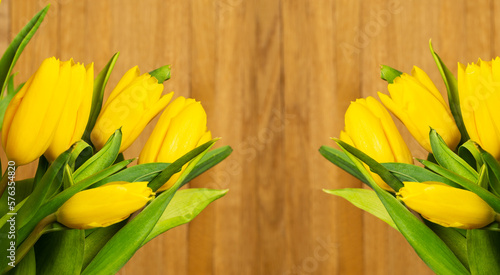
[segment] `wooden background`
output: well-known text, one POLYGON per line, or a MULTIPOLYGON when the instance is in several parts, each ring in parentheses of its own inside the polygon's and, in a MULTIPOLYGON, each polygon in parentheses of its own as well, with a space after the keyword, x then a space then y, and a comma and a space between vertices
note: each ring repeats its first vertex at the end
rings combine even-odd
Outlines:
MULTIPOLYGON (((100 1, 50 0, 25 1, 3 0, 0 6, 0 50, 4 50, 12 38, 35 13, 50 2, 51 8, 45 21, 19 61, 16 69, 18 81, 25 81, 46 57, 55 56, 64 60, 71 58, 84 63, 94 62, 97 73, 115 52, 121 51, 120 57, 107 89, 108 93, 127 69, 137 64, 145 72, 169 63, 173 65, 173 77, 166 85, 165 92, 175 91, 177 95, 190 96, 202 101, 207 111, 211 133, 224 138, 218 143, 232 146, 235 152, 229 159, 190 185, 231 190, 227 196, 213 204, 191 223, 168 232, 140 250, 118 274, 432 274, 402 237, 394 230, 343 200, 323 193, 322 188, 360 187, 360 183, 322 158, 317 151, 322 144, 333 145, 329 137, 336 136, 343 127, 343 114, 352 100, 386 90, 386 85, 379 77, 379 65, 386 64, 407 72, 415 65, 425 69, 443 93, 444 87, 428 49, 428 42, 431 37, 435 48, 452 71, 456 72, 457 62, 473 62, 479 57, 488 60, 499 54, 500 36, 496 36, 500 21, 494 14, 500 14, 500 5, 492 1, 362 1, 194 0, 100 1)), ((152 123, 126 153, 126 157, 136 157, 152 128, 152 123)), ((397 121, 415 156, 424 156, 424 152, 397 121)), ((21 169, 22 177, 33 176, 34 168, 33 164, 21 169)))

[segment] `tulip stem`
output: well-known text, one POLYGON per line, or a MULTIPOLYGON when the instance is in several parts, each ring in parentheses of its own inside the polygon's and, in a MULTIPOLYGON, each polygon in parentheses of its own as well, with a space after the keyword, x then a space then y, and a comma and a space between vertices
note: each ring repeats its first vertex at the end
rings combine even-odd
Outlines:
MULTIPOLYGON (((16 252, 16 260, 14 265, 17 265, 24 257, 30 250, 41 236, 45 233, 48 228, 52 223, 56 222, 56 216, 54 212, 43 219, 39 222, 31 233, 19 247, 16 252)), ((13 266, 8 265, 6 269, 2 272, 4 273, 8 272, 13 266)))
POLYGON ((6 170, 2 177, 0 181, 0 197, 2 197, 4 192, 6 189, 8 182, 8 174, 6 170))

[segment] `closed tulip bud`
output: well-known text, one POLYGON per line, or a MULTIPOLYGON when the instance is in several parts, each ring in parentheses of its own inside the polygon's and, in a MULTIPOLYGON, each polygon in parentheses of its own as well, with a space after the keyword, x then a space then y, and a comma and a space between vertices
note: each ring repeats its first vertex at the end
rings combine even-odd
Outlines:
MULTIPOLYGON (((167 107, 161 116, 151 135, 145 145, 139 157, 139 163, 163 162, 168 163, 173 162, 198 146, 211 140, 211 132, 207 130, 207 119, 205 111, 200 103, 191 98, 178 97, 170 104, 167 107)), ((166 190, 172 186, 178 178, 182 172, 173 175, 158 191, 166 190)))
POLYGON ((9 160, 13 161, 18 165, 23 165, 32 162, 43 154, 50 146, 55 135, 66 142, 57 148, 53 147, 50 154, 51 158, 59 152, 65 151, 62 147, 70 148, 65 146, 73 140, 61 132, 67 132, 66 126, 60 125, 60 119, 66 104, 74 106, 73 95, 80 93, 76 90, 86 87, 87 74, 92 71, 92 64, 87 73, 83 65, 76 64, 71 60, 62 62, 53 57, 44 60, 35 74, 31 76, 22 88, 13 98, 6 109, 2 129, 2 144, 9 160))
POLYGON ((162 97, 163 85, 158 83, 157 79, 146 73, 141 75, 137 66, 126 72, 112 92, 103 106, 91 134, 91 140, 98 150, 102 148, 109 138, 117 129, 121 128, 122 134, 122 140, 120 151, 121 153, 131 145, 147 125, 168 103, 174 94, 172 92, 162 97))
POLYGON ((89 117, 92 103, 94 76, 93 62, 86 69, 83 65, 77 64, 75 65, 72 61, 70 86, 68 91, 70 96, 62 111, 60 120, 57 128, 55 129, 53 138, 45 154, 46 158, 50 161, 54 160, 62 153, 71 147, 76 141, 80 140, 85 130, 89 117))
POLYGON ((429 135, 430 128, 434 128, 443 139, 449 148, 455 149, 461 139, 461 135, 456 124, 449 108, 442 96, 426 73, 418 67, 414 66, 411 75, 404 73, 395 79, 393 83, 388 85, 390 97, 379 92, 379 96, 382 102, 393 114, 399 118, 421 146, 429 152, 432 152, 429 135))
POLYGON ((498 57, 490 62, 480 60, 476 63, 468 64, 467 67, 459 62, 458 71, 458 88, 461 112, 466 129, 471 139, 479 144, 484 149, 500 160, 500 82, 500 58, 498 57))
POLYGON ((426 219, 434 223, 447 227, 452 227, 466 229, 472 229, 481 228, 493 222, 497 216, 494 210, 476 194, 470 191, 456 188, 437 182, 404 182, 404 186, 397 192, 398 199, 404 202, 406 206, 419 213, 426 219))
MULTIPOLYGON (((372 158, 381 163, 390 162, 413 163, 411 154, 407 146, 394 123, 388 111, 384 108, 382 104, 372 97, 368 97, 365 99, 358 99, 351 103, 345 114, 345 128, 340 135, 340 139, 360 150, 372 158)), ((378 185, 386 190, 393 191, 391 187, 384 182, 377 174, 370 172, 378 185)))
POLYGON ((113 182, 99 187, 82 191, 75 194, 60 207, 55 214, 58 222, 68 227, 78 229, 88 229, 98 227, 105 227, 119 222, 125 219, 135 212, 143 207, 153 198, 154 194, 151 189, 147 186, 148 182, 135 182, 131 183, 125 182, 113 182))

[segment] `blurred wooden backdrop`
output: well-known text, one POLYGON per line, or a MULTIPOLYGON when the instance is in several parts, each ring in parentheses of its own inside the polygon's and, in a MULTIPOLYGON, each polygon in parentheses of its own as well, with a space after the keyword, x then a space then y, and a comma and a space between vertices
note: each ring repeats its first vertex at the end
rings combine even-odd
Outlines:
MULTIPOLYGON (((172 79, 167 82, 165 92, 175 91, 177 95, 190 96, 202 101, 207 111, 211 133, 224 138, 218 143, 232 146, 235 152, 228 160, 194 182, 190 186, 230 189, 228 195, 212 205, 191 223, 168 232, 140 250, 118 274, 432 274, 399 234, 381 222, 340 199, 323 193, 321 188, 359 187, 360 183, 322 158, 317 150, 322 144, 333 145, 329 137, 336 136, 343 127, 343 114, 352 100, 386 90, 386 85, 379 77, 379 65, 386 64, 407 72, 416 64, 428 72, 443 93, 444 87, 428 50, 428 41, 431 37, 435 48, 452 71, 456 71, 457 63, 492 58, 500 53, 499 19, 500 3, 492 1, 366 1, 192 0, 97 1, 51 0, 21 1, 3 0, 0 6, 0 51, 4 50, 12 38, 35 13, 49 3, 51 7, 46 19, 18 62, 18 81, 25 81, 45 57, 53 56, 88 63, 94 61, 97 73, 115 52, 121 51, 120 57, 107 89, 108 93, 127 69, 137 64, 145 72, 169 63, 173 65, 172 79)), ((126 157, 137 157, 156 119, 126 153, 126 157)), ((398 123, 416 157, 425 153, 398 123)), ((21 169, 22 177, 33 176, 33 165, 21 169)))

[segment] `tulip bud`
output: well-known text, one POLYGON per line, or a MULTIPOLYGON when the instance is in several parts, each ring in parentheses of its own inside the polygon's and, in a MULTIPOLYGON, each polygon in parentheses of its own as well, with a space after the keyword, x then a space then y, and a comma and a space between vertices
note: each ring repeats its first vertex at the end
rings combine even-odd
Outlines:
POLYGON ((404 186, 397 192, 398 199, 404 202, 406 206, 419 213, 426 219, 434 223, 447 227, 452 227, 466 229, 472 229, 481 228, 493 222, 497 215, 493 209, 475 193, 467 190, 451 187, 442 183, 436 182, 425 182, 421 183, 415 182, 404 182, 404 186))
MULTIPOLYGON (((187 99, 181 96, 177 98, 170 104, 167 107, 161 116, 151 135, 145 145, 139 157, 138 163, 164 162, 169 163, 173 162, 198 146, 211 140, 211 132, 207 130, 207 119, 205 111, 200 103, 191 98, 187 99)), ((173 175, 158 191, 162 191, 171 187, 182 173, 182 171, 173 175)))
POLYGON ((71 147, 76 141, 80 140, 85 130, 90 114, 92 102, 94 75, 93 63, 86 68, 82 65, 76 64, 71 60, 72 64, 70 85, 69 89, 70 97, 64 107, 58 126, 54 132, 54 136, 45 154, 49 161, 53 161, 62 153, 71 147))
POLYGON ((148 182, 135 182, 131 183, 125 182, 113 182, 99 187, 82 191, 75 194, 60 207, 55 214, 58 222, 68 227, 78 229, 88 229, 98 227, 105 227, 119 222, 130 216, 131 214, 145 206, 147 202, 151 200, 154 195, 151 188, 147 187, 148 182))
POLYGON ((168 103, 172 97, 173 92, 161 97, 163 89, 163 84, 159 84, 158 81, 147 73, 141 75, 137 66, 126 72, 109 96, 100 113, 91 134, 91 140, 96 148, 101 149, 110 137, 117 129, 121 128, 122 134, 122 140, 120 152, 126 150, 135 140, 147 125, 168 103))
MULTIPOLYGON (((351 103, 345 114, 345 128, 340 135, 341 140, 355 147, 379 162, 392 162, 413 163, 411 154, 387 110, 374 97, 368 97, 365 99, 358 99, 351 103)), ((377 174, 370 172, 378 185, 386 190, 393 191, 391 187, 384 182, 377 174)))
POLYGON ((450 149, 455 149, 461 139, 461 135, 451 113, 450 109, 437 89, 426 73, 418 67, 414 66, 411 75, 404 73, 395 79, 393 83, 388 85, 390 97, 379 92, 378 94, 382 102, 393 114, 399 118, 421 146, 429 152, 432 152, 429 135, 430 128, 435 129, 445 142, 450 149))
POLYGON ((459 62, 458 71, 458 88, 461 112, 465 126, 471 140, 475 141, 484 149, 500 160, 500 95, 500 58, 498 57, 490 62, 480 60, 476 63, 468 64, 467 67, 459 62))
MULTIPOLYGON (((50 155, 52 157, 70 147, 72 138, 60 137, 69 129, 61 129, 67 126, 59 125, 61 116, 66 105, 74 106, 73 96, 80 93, 79 89, 83 89, 87 84, 85 83, 86 75, 92 71, 91 64, 87 73, 82 65, 76 64, 71 60, 62 62, 53 57, 44 60, 38 70, 30 78, 21 89, 13 98, 6 109, 2 129, 2 144, 9 160, 13 161, 18 165, 23 165, 32 162, 42 155, 50 146, 55 135, 66 142, 57 148, 52 147, 50 155)), ((75 135, 76 140, 80 138, 75 135)))

